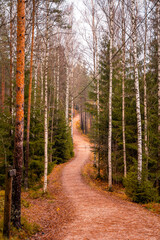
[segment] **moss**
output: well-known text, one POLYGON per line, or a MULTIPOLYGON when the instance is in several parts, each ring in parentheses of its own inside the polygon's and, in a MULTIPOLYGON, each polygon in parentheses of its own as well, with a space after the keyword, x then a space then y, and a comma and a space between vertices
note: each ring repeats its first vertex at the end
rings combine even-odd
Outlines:
POLYGON ((27 201, 28 200, 23 199, 21 201, 22 206, 26 208, 29 208, 31 204, 27 201))
POLYGON ((55 197, 48 192, 48 191, 44 193, 43 190, 40 190, 36 191, 30 191, 29 196, 30 194, 30 198, 35 199, 41 198, 46 199, 55 199, 55 197))

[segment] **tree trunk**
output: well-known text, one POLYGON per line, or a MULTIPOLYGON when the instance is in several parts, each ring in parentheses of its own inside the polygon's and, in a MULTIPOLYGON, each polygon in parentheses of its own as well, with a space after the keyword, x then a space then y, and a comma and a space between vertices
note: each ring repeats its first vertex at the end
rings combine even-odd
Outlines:
MULTIPOLYGON (((57 54, 57 78, 56 87, 57 87, 56 91, 57 95, 56 99, 57 107, 57 112, 59 109, 59 86, 60 72, 60 52, 59 51, 60 49, 58 45, 57 54)), ((58 44, 60 44, 59 42, 58 44)))
POLYGON ((26 150, 25 167, 25 171, 24 186, 27 191, 28 188, 28 174, 29 158, 29 146, 30 130, 30 123, 31 107, 31 102, 32 86, 32 77, 33 61, 33 57, 34 41, 34 29, 35 13, 35 0, 33 0, 33 8, 32 25, 32 34, 31 51, 30 68, 30 74, 29 89, 28 102, 28 106, 27 123, 27 133, 26 146, 26 150))
MULTIPOLYGON (((91 0, 92 10, 92 29, 93 45, 93 79, 96 80, 97 80, 97 84, 96 95, 97 98, 95 104, 97 108, 97 121, 99 117, 99 112, 98 110, 99 104, 98 100, 99 102, 99 79, 97 77, 97 41, 95 29, 95 6, 93 0, 91 0)), ((94 146, 95 150, 94 153, 94 166, 97 166, 98 170, 99 168, 99 158, 97 163, 97 151, 98 147, 96 142, 97 140, 96 141, 97 136, 99 138, 96 133, 96 129, 95 131, 95 142, 94 146)), ((98 155, 99 157, 99 154, 98 155)))
POLYGON ((68 121, 69 107, 69 68, 67 65, 67 69, 66 74, 67 75, 66 82, 66 100, 65 113, 66 123, 68 126, 68 121))
POLYGON ((38 65, 35 61, 35 72, 34 77, 35 75, 34 80, 35 78, 34 89, 34 118, 35 116, 35 112, 37 97, 37 88, 38 78, 38 74, 39 62, 38 65))
POLYGON ((41 69, 40 67, 41 71, 40 69, 41 73, 41 104, 43 104, 43 90, 44 92, 43 87, 43 58, 41 55, 41 69))
POLYGON ((4 108, 6 108, 4 106, 5 102, 4 104, 5 100, 5 66, 3 62, 2 64, 2 76, 1 91, 1 104, 2 112, 4 112, 4 108))
POLYGON ((23 153, 23 147, 24 125, 24 76, 25 54, 25 0, 18 0, 17 11, 17 57, 16 78, 16 110, 15 131, 15 136, 14 157, 14 167, 16 170, 16 175, 13 179, 12 205, 12 221, 14 226, 18 228, 21 227, 21 189, 22 175, 23 153))
POLYGON ((109 76, 109 123, 108 140, 108 174, 108 181, 110 191, 112 188, 112 161, 111 157, 112 149, 112 85, 113 67, 113 62, 112 58, 113 54, 112 55, 113 43, 113 2, 114 1, 110 0, 110 41, 109 58, 110 71, 109 76))
MULTIPOLYGON (((158 52, 158 130, 159 142, 160 142, 160 2, 158 2, 157 5, 157 36, 158 52)), ((158 157, 159 159, 158 158, 157 175, 157 184, 159 188, 159 182, 160 165, 159 161, 160 157, 160 143, 159 143, 158 150, 158 157)))
POLYGON ((140 96, 139 85, 138 68, 137 51, 137 44, 136 23, 135 6, 135 0, 132 0, 132 28, 133 36, 132 34, 133 46, 133 52, 134 64, 135 80, 135 84, 136 102, 136 106, 137 124, 137 128, 138 152, 138 181, 141 181, 142 175, 142 126, 141 119, 140 102, 140 96))
POLYGON ((123 67, 122 74, 122 127, 123 143, 123 154, 124 170, 124 177, 126 177, 127 173, 126 155, 126 146, 125 129, 125 10, 124 6, 125 6, 124 0, 122 0, 122 42, 123 46, 122 53, 123 54, 122 59, 122 69, 123 67))
POLYGON ((46 48, 45 65, 45 93, 44 112, 44 143, 45 141, 44 150, 45 161, 44 164, 44 182, 43 191, 46 192, 47 190, 47 183, 48 165, 48 78, 47 80, 48 74, 48 53, 49 55, 48 48, 48 16, 49 4, 48 0, 46 2, 46 9, 47 13, 46 22, 46 48))
MULTIPOLYGON (((71 132, 72 142, 73 140, 73 118, 74 116, 73 117, 74 113, 74 104, 73 100, 74 102, 73 97, 73 88, 72 90, 71 103, 71 132)), ((73 64, 72 67, 72 77, 71 75, 72 83, 72 88, 74 84, 73 68, 73 64)))
POLYGON ((145 1, 145 34, 144 51, 144 147, 146 159, 146 163, 147 179, 148 177, 148 156, 149 158, 148 153, 148 128, 147 111, 147 91, 146 74, 146 54, 147 38, 147 4, 146 0, 145 1))
MULTIPOLYGON (((13 2, 14 1, 10 0, 10 107, 11 121, 11 125, 13 125, 13 48, 12 43, 13 29, 13 25, 12 20, 13 22, 12 16, 13 6, 13 2)), ((11 133, 12 135, 12 132, 11 133)))

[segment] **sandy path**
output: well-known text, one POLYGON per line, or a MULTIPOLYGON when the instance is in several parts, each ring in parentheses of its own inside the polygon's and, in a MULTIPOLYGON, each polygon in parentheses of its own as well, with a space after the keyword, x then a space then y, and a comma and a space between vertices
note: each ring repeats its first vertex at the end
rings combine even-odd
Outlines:
MULTIPOLYGON (((73 240, 92 240, 96 239, 101 240, 105 240, 109 239, 116 240, 160 240, 160 217, 150 212, 135 204, 124 201, 116 197, 108 195, 109 196, 103 196, 102 194, 95 191, 85 184, 81 176, 81 168, 90 156, 89 144, 75 128, 74 131, 74 140, 76 147, 76 156, 64 169, 62 175, 62 183, 64 190, 75 208, 75 216, 73 221, 64 227, 62 235, 66 237, 58 239, 73 240)), ((78 115, 74 121, 78 121, 78 115)))

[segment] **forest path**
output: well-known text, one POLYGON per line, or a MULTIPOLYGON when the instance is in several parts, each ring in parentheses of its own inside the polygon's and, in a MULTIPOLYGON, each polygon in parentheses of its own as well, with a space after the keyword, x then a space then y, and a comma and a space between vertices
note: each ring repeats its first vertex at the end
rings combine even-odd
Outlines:
POLYGON ((91 189, 84 181, 81 175, 81 170, 85 163, 89 159, 90 153, 90 144, 80 133, 76 128, 76 122, 80 119, 77 115, 74 120, 74 132, 75 154, 74 160, 67 164, 63 170, 62 175, 62 185, 68 197, 75 208, 75 215, 73 221, 67 224, 64 228, 59 239, 72 240, 105 240, 109 239, 114 240, 160 240, 160 217, 152 213, 133 203, 127 202, 109 194, 105 196, 98 192, 91 189))

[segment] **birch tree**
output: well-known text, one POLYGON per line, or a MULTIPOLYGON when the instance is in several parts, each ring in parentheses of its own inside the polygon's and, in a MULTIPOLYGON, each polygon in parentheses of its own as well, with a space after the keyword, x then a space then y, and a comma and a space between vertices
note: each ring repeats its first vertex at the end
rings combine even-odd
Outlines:
POLYGON ((48 53, 49 55, 48 48, 48 43, 49 45, 48 36, 48 26, 49 8, 49 1, 47 0, 46 3, 46 36, 46 44, 45 67, 45 85, 44 108, 44 159, 45 157, 44 164, 44 182, 43 191, 46 192, 47 188, 47 183, 48 165, 48 79, 47 81, 48 73, 48 53))
POLYGON ((72 142, 73 140, 73 122, 74 108, 73 92, 74 78, 74 74, 73 65, 72 63, 71 76, 72 88, 71 103, 71 132, 72 142))
POLYGON ((56 50, 57 52, 57 65, 56 80, 56 100, 57 106, 56 108, 58 112, 59 108, 59 93, 60 79, 60 43, 59 28, 58 31, 58 46, 56 50))
POLYGON ((125 47, 126 49, 125 42, 125 4, 124 0, 122 0, 122 47, 123 45, 122 54, 122 127, 123 143, 123 154, 124 170, 124 177, 126 177, 127 173, 126 155, 126 145, 125 128, 125 47))
POLYGON ((134 68, 135 80, 135 86, 136 102, 136 106, 137 124, 137 133, 138 151, 138 181, 141 181, 142 175, 142 126, 141 119, 140 100, 140 96, 139 83, 138 68, 137 49, 137 30, 136 21, 137 23, 136 14, 136 9, 135 0, 132 0, 131 10, 132 14, 132 31, 133 49, 134 68))
POLYGON ((4 110, 5 106, 4 108, 5 100, 5 66, 3 62, 2 67, 2 74, 1 78, 2 76, 1 89, 1 104, 2 112, 4 112, 4 110))
POLYGON ((26 146, 26 150, 25 167, 25 175, 24 184, 26 191, 28 188, 28 174, 29 158, 29 146, 30 130, 30 123, 31 107, 31 102, 32 86, 32 77, 33 61, 33 57, 34 41, 34 33, 35 11, 35 0, 33 0, 33 6, 32 23, 32 36, 31 47, 31 51, 30 68, 30 72, 29 89, 28 102, 28 106, 27 123, 27 133, 26 146))
POLYGON ((112 58, 113 56, 112 52, 113 48, 113 7, 114 1, 110 0, 109 4, 110 8, 110 40, 109 57, 109 67, 110 71, 109 76, 109 119, 108 136, 108 180, 109 188, 111 191, 112 187, 112 161, 111 157, 112 151, 112 86, 113 68, 113 62, 112 58))
POLYGON ((12 43, 13 39, 13 2, 14 1, 10 0, 10 108, 11 120, 11 124, 13 124, 13 41, 12 43))
POLYGON ((68 126, 68 120, 69 114, 68 116, 69 112, 69 84, 70 86, 69 81, 69 61, 67 64, 68 66, 66 68, 66 76, 67 74, 66 79, 66 99, 65 106, 66 104, 65 109, 65 113, 66 123, 68 126))
POLYGON ((148 153, 148 125, 147 108, 147 91, 146 74, 146 59, 147 37, 147 2, 146 0, 144 1, 145 7, 145 31, 144 48, 144 147, 146 158, 146 169, 148 173, 148 156, 149 158, 148 153))

